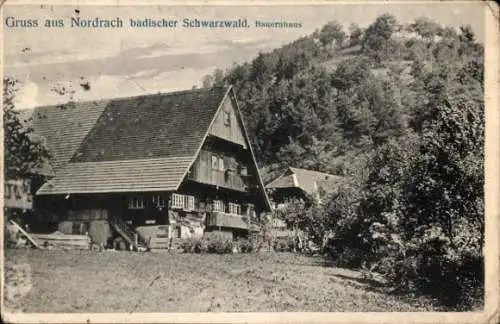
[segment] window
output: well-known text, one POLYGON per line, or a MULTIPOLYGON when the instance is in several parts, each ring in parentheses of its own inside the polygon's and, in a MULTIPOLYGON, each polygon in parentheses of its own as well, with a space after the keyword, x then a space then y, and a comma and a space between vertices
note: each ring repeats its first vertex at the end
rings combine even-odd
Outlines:
POLYGON ((184 208, 184 196, 179 194, 174 193, 172 194, 171 203, 171 207, 180 209, 184 208))
POLYGON ((152 196, 152 201, 153 205, 157 207, 157 208, 161 208, 165 207, 165 199, 163 195, 156 195, 152 196))
POLYGON ((230 126, 231 118, 230 111, 224 111, 224 125, 226 126, 230 126))
POLYGON ((214 170, 218 169, 218 157, 214 155, 213 154, 211 158, 212 164, 212 169, 214 170))
POLYGON ((219 200, 214 200, 213 203, 213 211, 216 212, 225 212, 225 205, 223 201, 219 200))
POLYGON ((194 210, 195 208, 195 201, 194 196, 186 195, 185 197, 184 208, 188 210, 194 210))
POLYGON ((190 210, 195 210, 195 197, 191 195, 185 195, 174 193, 172 196, 171 204, 171 208, 190 210))
POLYGON ((234 214, 240 215, 241 213, 241 205, 234 203, 229 203, 229 213, 234 214))
POLYGON ((224 159, 221 157, 219 157, 219 169, 220 171, 224 171, 224 159))
POLYGON ((72 234, 83 235, 85 235, 87 232, 88 234, 88 223, 84 222, 73 222, 72 227, 72 234))
POLYGON ((142 196, 133 196, 135 197, 130 197, 128 203, 128 208, 131 209, 144 209, 144 200, 142 196))

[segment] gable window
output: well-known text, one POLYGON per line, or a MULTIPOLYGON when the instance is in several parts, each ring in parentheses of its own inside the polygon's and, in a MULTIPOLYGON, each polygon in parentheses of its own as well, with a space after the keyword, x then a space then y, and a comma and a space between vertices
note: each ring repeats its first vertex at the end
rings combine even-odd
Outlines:
POLYGON ((221 157, 219 157, 219 164, 218 162, 219 167, 219 171, 222 171, 226 170, 224 168, 224 159, 221 157))
POLYGON ((225 205, 223 201, 219 200, 214 200, 213 203, 213 211, 216 212, 225 212, 225 205))
POLYGON ((229 213, 234 214, 240 215, 241 213, 241 205, 234 203, 229 203, 229 213))
POLYGON ((171 207, 174 208, 180 209, 184 208, 184 195, 173 193, 171 199, 171 207))
POLYGON ((211 160, 212 164, 212 168, 213 170, 217 170, 218 168, 218 161, 219 161, 217 156, 213 155, 212 154, 211 160))
POLYGON ((231 118, 230 111, 224 111, 223 117, 224 119, 224 125, 228 127, 229 127, 231 122, 231 118))
POLYGON ((143 197, 141 196, 132 196, 134 197, 130 197, 128 203, 128 208, 131 209, 144 209, 145 206, 143 197))
POLYGON ((161 208, 165 207, 165 199, 163 195, 156 195, 152 196, 152 201, 153 205, 157 207, 157 208, 161 208))

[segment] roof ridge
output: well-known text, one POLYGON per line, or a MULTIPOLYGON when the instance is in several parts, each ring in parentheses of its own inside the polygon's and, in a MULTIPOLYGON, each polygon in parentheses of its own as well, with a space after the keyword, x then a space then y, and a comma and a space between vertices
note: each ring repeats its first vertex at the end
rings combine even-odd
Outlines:
POLYGON ((70 165, 70 164, 74 165, 77 164, 81 165, 86 164, 106 164, 106 163, 110 164, 120 162, 131 162, 152 161, 173 160, 180 160, 184 159, 191 160, 192 156, 177 156, 173 157, 163 157, 141 158, 137 158, 118 160, 95 161, 75 162, 69 162, 65 165, 70 165))
POLYGON ((72 101, 68 101, 63 103, 47 105, 38 106, 27 108, 22 110, 32 110, 33 112, 38 109, 47 108, 51 108, 63 106, 74 103, 76 104, 95 103, 95 104, 105 102, 103 101, 120 100, 137 99, 160 95, 165 96, 170 96, 193 92, 209 91, 221 88, 227 90, 232 86, 212 86, 214 87, 206 88, 187 89, 168 92, 147 93, 145 94, 135 95, 120 97, 113 97, 90 100, 72 101))
POLYGON ((313 170, 301 168, 291 167, 289 167, 292 171, 295 170, 310 172, 312 172, 322 174, 333 176, 335 175, 333 174, 320 171, 313 170))

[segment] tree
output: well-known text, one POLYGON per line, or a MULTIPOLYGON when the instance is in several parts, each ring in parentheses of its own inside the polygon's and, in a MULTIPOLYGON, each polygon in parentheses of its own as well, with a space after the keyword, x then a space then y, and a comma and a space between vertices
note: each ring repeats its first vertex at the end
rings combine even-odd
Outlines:
POLYGON ((208 74, 204 76, 202 80, 202 87, 204 88, 208 88, 212 87, 214 83, 214 79, 212 75, 208 74))
POLYGON ((408 30, 416 33, 424 39, 428 41, 432 41, 436 35, 437 36, 440 33, 441 29, 440 25, 433 21, 425 17, 421 17, 416 19, 413 23, 408 26, 408 30))
POLYGON ((361 29, 357 24, 353 23, 349 26, 349 45, 352 46, 359 45, 361 42, 363 33, 361 29))
POLYGON ((214 71, 213 76, 213 84, 216 86, 220 86, 224 85, 225 80, 224 79, 224 72, 222 69, 218 68, 214 71))
POLYGON ((380 63, 384 59, 389 59, 394 51, 394 44, 392 37, 395 32, 399 30, 399 26, 395 17, 389 14, 385 14, 378 17, 375 22, 366 29, 362 42, 362 48, 364 52, 374 59, 376 63, 380 63))
POLYGON ((14 99, 17 88, 18 81, 9 77, 3 78, 3 115, 4 137, 4 171, 7 179, 13 179, 29 177, 36 169, 41 167, 45 160, 49 155, 48 151, 41 142, 35 140, 33 129, 21 121, 19 111, 15 110, 14 99))
POLYGON ((320 32, 319 37, 320 42, 325 46, 329 46, 334 42, 337 47, 341 47, 346 37, 346 33, 344 32, 341 24, 336 21, 328 23, 324 25, 320 32))

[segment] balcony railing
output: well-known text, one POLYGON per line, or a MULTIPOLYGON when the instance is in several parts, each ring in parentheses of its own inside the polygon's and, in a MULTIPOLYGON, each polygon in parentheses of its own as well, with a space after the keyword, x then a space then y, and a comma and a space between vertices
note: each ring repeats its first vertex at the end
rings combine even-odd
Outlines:
POLYGON ((212 212, 208 213, 206 222, 207 226, 218 227, 236 228, 241 229, 248 229, 248 224, 244 220, 241 215, 227 213, 219 212, 212 212))

